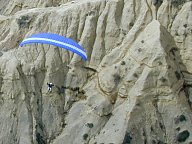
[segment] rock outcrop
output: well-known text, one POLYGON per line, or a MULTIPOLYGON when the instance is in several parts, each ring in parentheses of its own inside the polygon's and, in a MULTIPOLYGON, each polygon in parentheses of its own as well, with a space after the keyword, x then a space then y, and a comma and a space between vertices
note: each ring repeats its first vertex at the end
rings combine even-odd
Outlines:
POLYGON ((192 143, 192 67, 191 63, 192 27, 192 0, 164 0, 156 9, 151 0, 58 0, 51 1, 23 0, 0 1, 0 97, 0 143, 7 144, 101 144, 139 144, 143 143, 160 144, 192 143), (77 55, 63 49, 48 45, 34 44, 19 48, 19 43, 28 36, 40 32, 49 32, 61 34, 74 39, 85 48, 88 56, 88 61, 83 61, 77 55), (52 93, 47 93, 47 81, 55 84, 52 93))

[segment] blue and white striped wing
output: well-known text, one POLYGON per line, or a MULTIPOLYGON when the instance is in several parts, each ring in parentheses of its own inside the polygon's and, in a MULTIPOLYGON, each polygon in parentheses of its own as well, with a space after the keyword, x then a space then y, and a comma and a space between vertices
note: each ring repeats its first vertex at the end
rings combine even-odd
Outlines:
POLYGON ((20 44, 21 47, 26 44, 38 43, 47 44, 53 45, 59 47, 66 49, 75 53, 82 57, 85 60, 87 60, 87 56, 85 51, 78 43, 73 40, 57 34, 45 33, 42 33, 38 34, 34 34, 27 38, 23 40, 20 44))

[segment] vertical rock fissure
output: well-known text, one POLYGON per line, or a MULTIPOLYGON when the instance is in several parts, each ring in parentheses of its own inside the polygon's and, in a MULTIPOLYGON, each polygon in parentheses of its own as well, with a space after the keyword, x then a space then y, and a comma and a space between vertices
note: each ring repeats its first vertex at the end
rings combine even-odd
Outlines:
POLYGON ((132 17, 134 17, 134 21, 136 21, 136 0, 132 0, 133 2, 133 12, 134 16, 132 17))
POLYGON ((29 126, 30 136, 30 140, 32 144, 34 143, 33 138, 33 119, 31 107, 28 94, 29 94, 28 91, 27 85, 26 78, 22 70, 22 65, 19 65, 17 68, 17 70, 19 74, 21 82, 21 85, 23 88, 25 96, 25 102, 28 112, 28 116, 30 127, 29 126))
POLYGON ((17 69, 18 70, 21 81, 21 85, 23 88, 25 96, 25 100, 24 100, 28 111, 28 115, 30 127, 30 131, 31 135, 30 134, 31 141, 32 143, 45 144, 46 144, 46 132, 44 129, 44 127, 42 119, 43 108, 42 105, 42 94, 41 89, 39 89, 40 86, 37 80, 35 74, 33 77, 29 76, 26 76, 22 70, 21 64, 17 69), (28 84, 27 86, 28 79, 30 79, 32 78, 35 83, 36 86, 34 91, 30 92, 32 88, 32 86, 29 88, 28 84), (31 102, 31 98, 33 97, 33 102, 31 102))
POLYGON ((159 112, 158 103, 158 99, 155 103, 155 104, 157 107, 155 109, 160 122, 159 121, 159 126, 164 133, 164 141, 167 142, 167 137, 166 126, 165 126, 163 117, 160 111, 159 112))
MULTIPOLYGON (((153 16, 151 6, 150 8, 148 0, 145 0, 147 6, 150 12, 151 18, 154 17, 153 16)), ((152 20, 153 19, 151 19, 151 20, 152 20)))
POLYGON ((36 84, 34 84, 38 86, 36 87, 35 88, 34 96, 36 99, 36 103, 37 107, 35 117, 36 115, 35 121, 36 119, 36 127, 35 125, 36 131, 36 140, 38 143, 39 144, 46 144, 46 140, 47 138, 46 134, 46 130, 45 130, 42 118, 43 112, 43 102, 41 89, 40 88, 39 90, 40 86, 35 74, 34 75, 34 80, 36 84), (35 93, 36 91, 37 93, 37 94, 35 93))

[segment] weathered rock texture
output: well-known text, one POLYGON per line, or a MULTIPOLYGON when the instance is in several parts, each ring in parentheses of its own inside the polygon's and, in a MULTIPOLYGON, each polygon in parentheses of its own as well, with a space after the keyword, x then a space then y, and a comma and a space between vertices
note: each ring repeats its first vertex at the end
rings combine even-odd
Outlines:
POLYGON ((158 4, 158 9, 153 5, 151 0, 42 0, 0 0, 0 107, 0 143, 5 144, 125 144, 163 144, 192 143, 192 50, 192 0, 166 0, 158 4), (41 32, 51 32, 60 34, 78 41, 87 51, 89 61, 84 61, 71 52, 48 45, 37 44, 19 47, 19 43, 29 35, 41 32), (52 93, 47 93, 47 82, 53 82, 55 86, 52 93))

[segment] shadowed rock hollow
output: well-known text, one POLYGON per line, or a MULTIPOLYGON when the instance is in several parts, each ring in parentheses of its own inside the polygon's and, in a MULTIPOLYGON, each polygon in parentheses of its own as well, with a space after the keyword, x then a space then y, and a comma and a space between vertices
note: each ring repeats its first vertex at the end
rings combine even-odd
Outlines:
POLYGON ((152 144, 163 144, 192 143, 192 137, 192 85, 191 47, 192 43, 192 0, 164 0, 156 9, 151 0, 60 0, 51 1, 23 0, 4 1, 0 0, 0 99, 0 143, 5 144, 108 144, 139 144, 143 143, 152 144), (50 32, 60 34, 75 40, 85 48, 88 56, 88 61, 81 60, 79 56, 63 49, 48 45, 35 44, 18 47, 21 41, 32 34, 41 32, 50 32), (55 86, 52 93, 47 93, 47 82, 53 82, 55 86))

